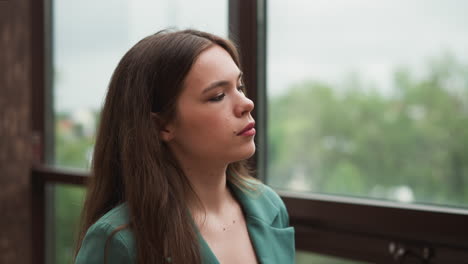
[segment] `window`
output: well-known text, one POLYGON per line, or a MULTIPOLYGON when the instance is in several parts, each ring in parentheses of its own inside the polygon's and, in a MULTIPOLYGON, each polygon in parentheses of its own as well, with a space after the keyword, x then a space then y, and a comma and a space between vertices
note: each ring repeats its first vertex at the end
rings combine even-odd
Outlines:
POLYGON ((467 257, 461 253, 468 245, 463 240, 463 222, 467 220, 467 197, 464 183, 468 177, 466 124, 468 120, 468 49, 467 19, 459 2, 451 1, 383 1, 271 1, 261 1, 259 17, 266 17, 266 25, 257 32, 258 37, 266 36, 265 45, 259 45, 259 54, 265 53, 266 91, 260 91, 258 101, 266 101, 264 110, 267 121, 264 152, 267 182, 279 190, 287 204, 292 223, 296 228, 296 243, 298 249, 374 263, 429 261, 445 263, 457 263, 467 257))
POLYGON ((296 191, 344 195, 388 200, 405 203, 422 203, 455 206, 468 206, 468 194, 464 184, 468 181, 468 140, 466 129, 468 122, 468 20, 459 1, 384 1, 286 1, 268 0, 267 67, 268 123, 268 179, 272 185, 296 191))
MULTIPOLYGON (((453 1, 387 1, 377 4, 370 1, 282 1, 273 0, 243 1, 239 0, 219 1, 152 1, 146 0, 102 2, 56 0, 45 8, 45 21, 53 20, 53 24, 45 24, 45 31, 51 31, 52 54, 34 49, 35 73, 47 71, 40 67, 45 60, 51 59, 53 98, 53 125, 34 124, 43 134, 53 126, 55 134, 49 152, 55 152, 51 163, 59 166, 85 169, 84 173, 37 167, 33 169, 33 186, 35 233, 35 260, 43 264, 45 235, 50 233, 47 263, 64 262, 70 259, 72 241, 64 235, 63 230, 74 230, 77 216, 67 215, 70 208, 76 212, 81 205, 83 190, 66 184, 83 185, 92 151, 93 132, 111 72, 120 57, 138 39, 168 25, 183 27, 192 26, 236 39, 240 48, 249 95, 256 102, 257 136, 258 150, 256 159, 259 175, 278 190, 287 205, 291 221, 296 231, 297 263, 388 263, 393 262, 460 263, 468 258, 468 229, 464 228, 468 219, 464 182, 467 176, 465 133, 467 87, 466 18, 461 15, 464 5, 453 1), (48 204, 47 231, 42 228, 45 218, 44 204, 48 204), (55 185, 55 190, 44 192, 45 184, 55 185)), ((41 102, 35 102, 39 117, 48 110, 47 85, 41 102)), ((31 10, 36 21, 47 1, 31 10)))

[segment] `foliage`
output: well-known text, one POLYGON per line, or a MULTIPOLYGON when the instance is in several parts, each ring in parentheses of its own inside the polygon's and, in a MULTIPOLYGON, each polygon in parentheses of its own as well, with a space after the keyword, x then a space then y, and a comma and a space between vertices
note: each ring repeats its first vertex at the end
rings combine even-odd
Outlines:
POLYGON ((405 68, 398 69, 394 74, 394 89, 385 93, 373 85, 364 84, 357 79, 350 80, 347 87, 335 87, 315 81, 306 81, 295 85, 284 95, 269 100, 268 140, 269 148, 268 171, 269 183, 275 186, 287 186, 291 189, 389 199, 456 205, 462 205, 468 203, 468 192, 465 187, 468 180, 468 134, 468 68, 448 55, 432 62, 425 77, 417 79, 405 68), (406 196, 397 190, 406 190, 406 196))
POLYGON ((54 237, 55 241, 55 263, 72 263, 73 254, 75 249, 75 245, 74 243, 78 234, 78 224, 79 220, 85 193, 84 188, 76 186, 59 185, 55 187, 55 221, 56 221, 54 237))
MULTIPOLYGON (((81 211, 84 200, 85 191, 83 187, 63 185, 56 185, 54 188, 54 207, 55 225, 54 229, 55 251, 55 263, 72 263, 75 241, 78 230, 77 231, 81 211)), ((61 113, 56 116, 55 158, 55 164, 64 167, 85 169, 89 168, 91 154, 94 140, 93 135, 86 133, 83 124, 72 120, 74 119, 67 113, 61 113)))
POLYGON ((366 264, 363 262, 361 262, 338 258, 324 255, 320 255, 308 252, 298 251, 296 254, 296 263, 299 264, 308 264, 312 263, 323 264, 366 264))

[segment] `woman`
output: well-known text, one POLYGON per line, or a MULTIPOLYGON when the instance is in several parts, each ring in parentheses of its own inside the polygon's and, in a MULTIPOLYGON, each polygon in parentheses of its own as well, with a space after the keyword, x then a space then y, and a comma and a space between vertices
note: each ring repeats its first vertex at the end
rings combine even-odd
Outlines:
POLYGON ((254 104, 245 95, 238 53, 231 42, 214 35, 194 30, 176 31, 161 31, 140 41, 125 54, 113 74, 103 109, 93 157, 92 174, 84 207, 82 224, 75 263, 278 263, 285 264, 294 262, 294 229, 288 226, 288 216, 284 204, 276 193, 250 176, 245 161, 254 154, 254 121, 251 115, 254 104))

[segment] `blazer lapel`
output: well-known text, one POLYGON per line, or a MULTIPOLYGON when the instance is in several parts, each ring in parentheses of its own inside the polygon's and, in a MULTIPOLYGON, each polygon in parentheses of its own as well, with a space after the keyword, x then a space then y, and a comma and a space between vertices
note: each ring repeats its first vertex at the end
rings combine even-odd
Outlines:
POLYGON ((256 185, 259 191, 245 192, 241 190, 234 185, 230 185, 231 189, 242 206, 245 214, 249 234, 255 249, 259 263, 270 264, 278 263, 285 264, 294 263, 295 248, 294 237, 294 228, 282 226, 279 224, 280 205, 273 202, 270 197, 262 192, 266 191, 264 185, 256 185))
POLYGON ((248 222, 249 234, 253 242, 259 262, 265 264, 271 264, 275 263, 280 264, 290 264, 294 263, 294 256, 295 252, 294 243, 294 227, 278 228, 273 227, 252 219, 252 220, 248 222))
POLYGON ((198 238, 200 245, 201 254, 202 262, 204 264, 219 264, 219 263, 216 257, 205 240, 203 238, 199 232, 198 234, 199 238, 198 238))

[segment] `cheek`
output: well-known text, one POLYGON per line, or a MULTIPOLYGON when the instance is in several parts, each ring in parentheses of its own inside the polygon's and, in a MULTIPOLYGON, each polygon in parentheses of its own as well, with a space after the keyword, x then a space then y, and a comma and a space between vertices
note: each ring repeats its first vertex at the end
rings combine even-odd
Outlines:
POLYGON ((180 129, 186 139, 196 141, 190 143, 196 143, 210 144, 215 139, 221 139, 231 137, 234 135, 234 129, 230 123, 230 120, 227 114, 220 111, 197 111, 192 109, 192 111, 187 111, 183 117, 183 124, 181 124, 180 129))
POLYGON ((241 139, 236 134, 240 128, 235 125, 239 125, 231 113, 227 112, 222 109, 206 111, 197 111, 191 108, 192 112, 187 112, 180 118, 181 122, 178 124, 176 140, 182 151, 188 154, 196 157, 213 158, 230 162, 246 159, 253 155, 255 148, 254 142, 241 139))

